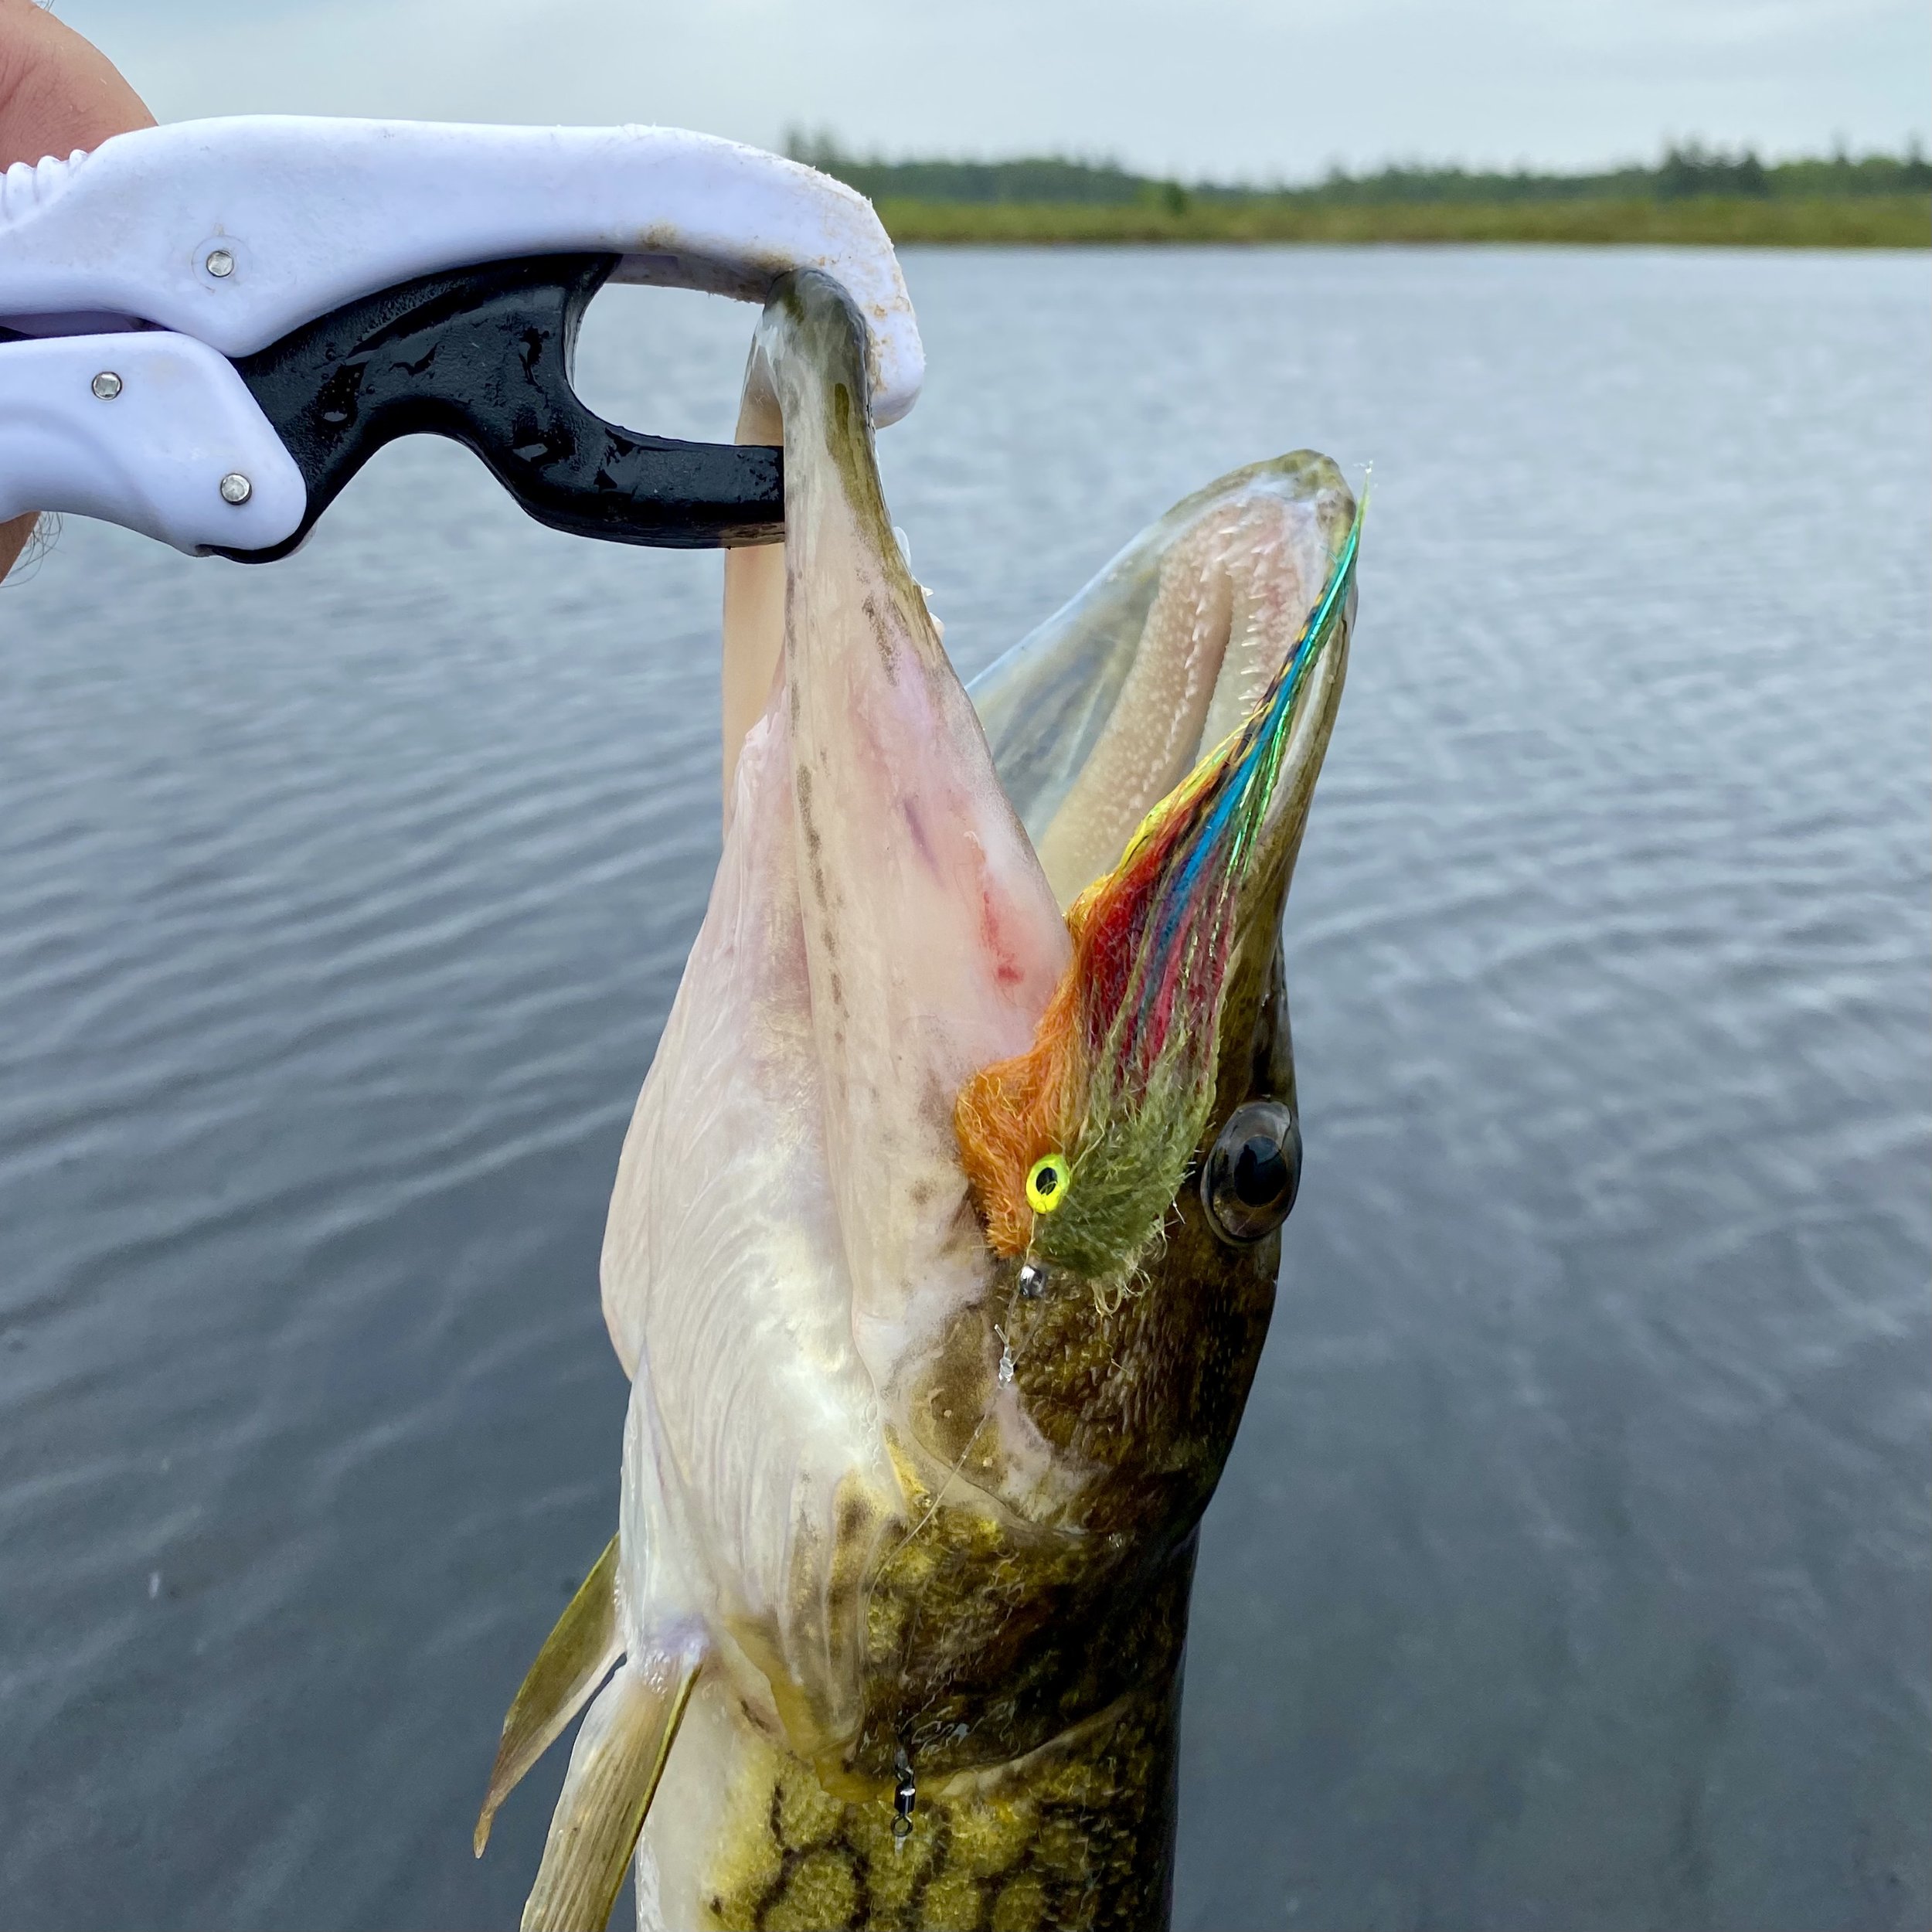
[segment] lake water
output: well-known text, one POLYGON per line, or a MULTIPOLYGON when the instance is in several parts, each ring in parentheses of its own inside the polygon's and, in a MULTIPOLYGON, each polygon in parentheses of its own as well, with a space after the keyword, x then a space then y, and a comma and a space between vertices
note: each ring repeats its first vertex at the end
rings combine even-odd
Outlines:
MULTIPOLYGON (((1827 1927, 1923 1925, 1932 1909, 1932 266, 1920 257, 1638 251, 914 253, 906 264, 932 360, 926 400, 881 442, 891 499, 964 668, 979 668, 1175 497, 1237 463, 1309 444, 1375 477, 1352 680, 1289 908, 1289 960, 1308 1157, 1273 1331, 1243 1433, 1206 1524, 1188 1672, 1177 1925, 1190 1927, 1827 1927)), ((595 1266, 617 1148, 705 900, 716 848, 716 560, 573 542, 526 522, 464 452, 420 440, 379 457, 294 560, 261 571, 188 560, 79 520, 0 604, 0 1923, 11 1927, 440 1928, 514 1924, 563 1767, 560 1750, 512 1800, 480 1866, 468 1835, 506 1700, 614 1521, 624 1388, 597 1315, 595 1266)), ((666 434, 727 434, 751 313, 702 298, 614 291, 592 311, 582 386, 606 413, 666 434)))

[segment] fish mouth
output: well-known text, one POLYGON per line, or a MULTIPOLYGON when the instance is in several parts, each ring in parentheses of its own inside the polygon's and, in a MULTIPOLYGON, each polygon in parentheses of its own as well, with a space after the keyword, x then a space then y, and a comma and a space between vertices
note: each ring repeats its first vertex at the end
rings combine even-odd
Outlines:
POLYGON ((1287 668, 1288 736, 1277 781, 1283 820, 1301 818, 1332 729, 1340 663, 1353 618, 1359 507, 1335 464, 1304 450, 1236 470, 1185 499, 1123 549, 1080 594, 974 680, 968 690, 984 722, 1002 784, 1022 817, 1063 906, 1122 859, 1130 840, 1165 800, 1195 777, 1276 692, 1287 668))
MULTIPOLYGON (((753 356, 740 434, 786 444, 788 540, 782 552, 740 553, 727 567, 725 689, 727 771, 749 692, 764 686, 760 733, 784 708, 802 857, 808 977, 847 1236, 881 1223, 880 1183, 920 1151, 920 1206, 951 1204, 961 1164, 995 1253, 1017 1256, 1041 1222, 1024 1176, 1073 1131, 1077 1082, 1093 1107, 1146 1124, 1145 1096, 1180 1079, 1186 1104, 1165 1109, 1161 1149, 1128 1135, 1149 1237, 1209 1107, 1227 1010, 1237 1060, 1273 958, 1287 882, 1335 713, 1354 604, 1360 509, 1332 461, 1305 451, 1239 470, 1185 500, 1119 554, 1088 589, 975 682, 968 708, 889 522, 872 452, 854 316, 833 284, 807 273, 780 285, 753 356), (1074 1060, 1034 1074, 1051 1083, 1019 1137, 975 1146, 971 1087, 1071 1026, 1088 1036, 1074 1060), (932 1145, 934 1121, 951 1117, 957 1145, 932 1145)), ((917 1242, 861 1240, 854 1261, 855 1322, 883 1320, 887 1349, 902 1346, 908 1287, 922 1277, 917 1242)), ((1106 1260, 1090 1241, 1071 1257, 1090 1273, 1106 1260)), ((1077 1214, 1054 1223, 1063 1250, 1077 1214)))
POLYGON ((993 1247, 1126 1286, 1159 1230, 1230 1073, 1238 1078, 1278 940, 1280 913, 1338 698, 1352 607, 1361 512, 1328 460, 1302 453, 1236 473, 1187 501, 1124 553, 1081 597, 985 675, 974 691, 1055 891, 1065 904, 1075 957, 1027 1054, 982 1070, 961 1094, 956 1115, 962 1152, 993 1247))

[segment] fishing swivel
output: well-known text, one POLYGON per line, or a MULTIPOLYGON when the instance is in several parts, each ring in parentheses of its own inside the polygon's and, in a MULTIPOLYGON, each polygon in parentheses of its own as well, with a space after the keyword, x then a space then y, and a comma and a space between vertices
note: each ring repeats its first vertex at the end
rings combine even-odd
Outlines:
POLYGON ((893 1833, 896 1848, 902 1847, 913 1832, 913 1816, 917 1801, 917 1783, 909 1753, 903 1743, 896 1748, 894 1762, 895 1782, 893 1833))

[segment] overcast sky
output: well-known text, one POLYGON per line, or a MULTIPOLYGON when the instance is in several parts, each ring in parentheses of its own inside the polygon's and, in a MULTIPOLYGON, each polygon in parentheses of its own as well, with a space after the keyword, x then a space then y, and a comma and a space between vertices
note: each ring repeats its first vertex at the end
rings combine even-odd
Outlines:
POLYGON ((1193 177, 1308 178, 1336 161, 1361 167, 1400 157, 1572 167, 1653 155, 1666 138, 1694 136, 1775 153, 1899 146, 1932 134, 1932 9, 1925 0, 56 0, 55 10, 114 56, 162 119, 255 110, 495 120, 668 122, 775 146, 791 124, 831 129, 850 146, 898 155, 1108 154, 1144 169, 1193 177))

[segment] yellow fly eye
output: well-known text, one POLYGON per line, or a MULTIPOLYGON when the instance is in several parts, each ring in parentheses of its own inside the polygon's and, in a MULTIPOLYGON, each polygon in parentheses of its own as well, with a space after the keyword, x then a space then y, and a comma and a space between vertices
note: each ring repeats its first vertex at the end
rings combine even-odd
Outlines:
POLYGON ((1036 1213, 1049 1213, 1060 1206, 1064 1197, 1067 1183, 1067 1168, 1063 1156, 1053 1152, 1038 1159, 1029 1172, 1026 1185, 1028 1201, 1036 1213))

